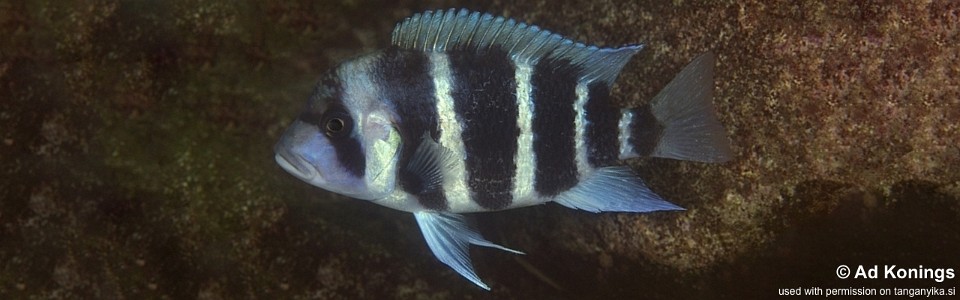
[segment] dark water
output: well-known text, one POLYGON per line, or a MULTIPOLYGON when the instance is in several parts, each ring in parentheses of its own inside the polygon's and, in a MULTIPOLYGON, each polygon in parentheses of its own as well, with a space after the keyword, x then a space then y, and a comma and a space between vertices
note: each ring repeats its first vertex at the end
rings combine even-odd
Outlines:
POLYGON ((597 1, 559 5, 543 1, 499 2, 325 1, 252 2, 212 1, 102 1, 82 3, 0 1, 0 298, 406 298, 429 299, 498 298, 550 299, 557 298, 637 299, 774 298, 781 288, 813 287, 834 288, 956 287, 959 279, 838 279, 834 272, 841 264, 960 269, 960 145, 957 39, 960 9, 954 1, 925 4, 711 2, 638 3, 597 1), (549 205, 476 216, 480 229, 490 240, 527 252, 524 257, 486 249, 473 249, 474 266, 494 291, 482 291, 434 260, 409 214, 325 193, 287 175, 273 163, 271 146, 292 118, 322 71, 355 54, 386 45, 394 23, 417 10, 460 6, 510 15, 588 42, 611 45, 644 41, 649 47, 626 68, 613 93, 621 104, 634 105, 650 99, 688 60, 709 49, 718 55, 716 102, 736 148, 737 159, 721 166, 651 159, 631 163, 656 192, 688 208, 686 212, 643 215, 586 213, 549 205))

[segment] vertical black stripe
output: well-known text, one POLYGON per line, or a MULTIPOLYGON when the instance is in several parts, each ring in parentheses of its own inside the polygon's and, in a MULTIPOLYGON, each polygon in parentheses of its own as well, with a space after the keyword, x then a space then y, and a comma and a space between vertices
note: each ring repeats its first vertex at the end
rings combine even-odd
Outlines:
POLYGON ((620 116, 620 111, 613 104, 609 96, 610 89, 606 84, 599 82, 593 82, 588 87, 588 99, 585 105, 585 112, 587 121, 585 138, 587 142, 588 150, 588 161, 592 167, 600 167, 612 165, 616 163, 618 159, 619 147, 618 132, 618 124, 620 116))
MULTIPOLYGON (((375 68, 381 83, 381 94, 389 103, 393 104, 401 120, 401 134, 414 134, 412 141, 418 141, 424 133, 429 133, 434 140, 439 139, 439 126, 437 118, 435 91, 433 79, 430 75, 430 59, 424 52, 400 50, 394 46, 384 51, 375 68)), ((403 136, 404 140, 408 142, 407 136, 403 136)), ((406 145, 413 146, 412 150, 416 149, 416 145, 406 145)))
POLYGON ((337 118, 343 121, 343 134, 333 135, 327 135, 327 139, 334 149, 339 164, 344 167, 346 171, 357 178, 361 178, 365 175, 366 159, 363 150, 359 141, 351 132, 355 128, 354 122, 345 108, 338 102, 330 103, 329 99, 320 97, 314 95, 308 103, 308 107, 298 116, 298 120, 314 126, 317 131, 326 134, 325 123, 332 118, 337 118), (320 113, 318 109, 326 109, 320 113))
POLYGON ((533 143, 533 150, 536 157, 535 190, 541 195, 554 196, 576 185, 578 181, 578 172, 576 164, 576 148, 575 113, 576 91, 579 69, 571 65, 568 60, 543 59, 535 66, 531 79, 534 101, 532 128, 534 134, 533 143))
MULTIPOLYGON (((324 133, 327 119, 332 115, 336 115, 343 120, 347 134, 354 128, 352 119, 341 101, 343 94, 343 88, 339 79, 332 72, 328 72, 314 90, 298 119, 303 122, 314 126, 318 132, 324 133)), ((366 161, 360 142, 352 136, 338 136, 327 138, 333 147, 339 163, 349 174, 361 179, 365 173, 366 161)))
POLYGON ((404 191, 416 196, 421 204, 426 208, 436 210, 448 210, 448 204, 442 189, 424 189, 420 175, 405 171, 405 167, 410 161, 424 134, 428 134, 434 140, 438 140, 440 131, 437 117, 435 91, 433 80, 430 75, 430 63, 429 58, 425 53, 417 51, 404 51, 393 46, 385 51, 376 63, 375 72, 379 80, 382 98, 392 104, 399 118, 399 129, 403 143, 399 163, 398 183, 404 191))
POLYGON ((652 153, 659 141, 663 130, 663 126, 656 119, 651 110, 650 104, 632 110, 633 116, 630 122, 631 133, 627 140, 633 148, 635 153, 640 156, 648 156, 652 153))
POLYGON ((348 137, 341 140, 331 141, 337 156, 338 161, 345 167, 347 171, 356 177, 361 178, 364 176, 366 163, 363 151, 358 140, 352 137, 348 137))
POLYGON ((500 50, 491 50, 480 53, 464 52, 452 52, 449 56, 452 72, 455 82, 453 92, 454 108, 462 123, 463 128, 462 137, 466 154, 466 166, 468 174, 468 186, 473 193, 472 198, 479 206, 489 210, 504 209, 512 203, 513 180, 516 168, 514 157, 517 151, 517 139, 519 135, 519 129, 517 125, 518 111, 516 100, 515 66, 506 53, 500 50))

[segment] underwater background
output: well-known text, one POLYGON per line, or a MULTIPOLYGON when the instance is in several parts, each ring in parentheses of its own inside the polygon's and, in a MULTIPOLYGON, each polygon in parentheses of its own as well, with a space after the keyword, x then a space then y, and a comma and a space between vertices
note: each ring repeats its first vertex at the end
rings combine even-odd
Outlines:
POLYGON ((841 279, 834 273, 839 265, 891 265, 960 270, 960 1, 563 1, 231 1, 223 0, 117 1, 0 0, 0 299, 112 298, 505 299, 732 299, 777 297, 778 289, 804 287, 956 287, 960 279, 841 279), (388 45, 393 24, 417 11, 462 7, 516 18, 587 43, 609 46, 641 42, 648 46, 627 65, 614 87, 613 98, 626 107, 648 102, 688 61, 708 50, 717 54, 715 104, 733 142, 735 160, 717 165, 659 159, 629 161, 656 193, 689 209, 684 212, 630 214, 575 211, 553 204, 475 216, 481 232, 493 242, 528 253, 522 256, 475 246, 471 254, 478 273, 493 289, 488 293, 465 280, 433 258, 411 215, 316 189, 287 174, 274 163, 272 147, 284 127, 292 121, 323 71, 359 53, 388 45))

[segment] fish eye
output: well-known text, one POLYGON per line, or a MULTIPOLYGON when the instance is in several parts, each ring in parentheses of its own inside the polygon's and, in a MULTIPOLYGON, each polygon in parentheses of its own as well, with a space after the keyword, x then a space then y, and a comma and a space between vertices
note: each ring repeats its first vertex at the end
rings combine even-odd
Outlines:
POLYGON ((337 133, 343 130, 344 126, 345 125, 343 120, 338 118, 333 118, 329 120, 328 119, 326 126, 326 130, 331 133, 337 133))
POLYGON ((345 136, 350 133, 352 122, 349 116, 343 112, 336 111, 328 113, 318 125, 322 126, 326 135, 333 138, 345 136))

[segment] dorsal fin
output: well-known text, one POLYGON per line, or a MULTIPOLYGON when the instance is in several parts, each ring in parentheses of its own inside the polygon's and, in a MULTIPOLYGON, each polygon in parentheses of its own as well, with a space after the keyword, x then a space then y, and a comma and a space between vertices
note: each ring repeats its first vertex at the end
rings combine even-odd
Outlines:
POLYGON ((505 51, 517 62, 533 64, 542 59, 566 60, 583 71, 580 76, 588 82, 599 80, 609 85, 615 80, 620 71, 633 55, 642 49, 642 45, 638 44, 615 48, 601 48, 572 41, 552 32, 530 25, 501 17, 465 10, 450 9, 445 11, 428 11, 416 14, 398 23, 392 34, 392 44, 403 49, 418 50, 430 52, 465 51, 483 51, 495 46, 505 51))

